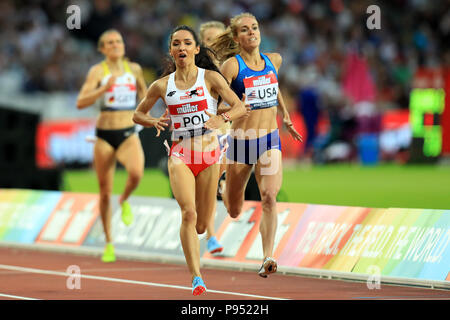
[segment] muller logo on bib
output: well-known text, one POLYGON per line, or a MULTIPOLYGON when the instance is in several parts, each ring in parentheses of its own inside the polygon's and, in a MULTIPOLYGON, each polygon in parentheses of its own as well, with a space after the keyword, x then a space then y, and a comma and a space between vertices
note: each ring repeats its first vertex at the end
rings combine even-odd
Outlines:
POLYGON ((255 80, 253 80, 253 86, 259 86, 266 85, 271 83, 271 78, 267 78, 264 76, 260 76, 262 77, 259 77, 255 80))
POLYGON ((198 111, 198 106, 196 105, 192 105, 188 103, 189 104, 185 104, 180 107, 177 108, 177 112, 178 114, 185 113, 195 112, 198 111))
POLYGON ((193 102, 180 104, 172 105, 168 105, 169 111, 171 116, 182 115, 193 113, 196 113, 204 110, 207 109, 207 103, 206 99, 202 100, 201 100, 193 102))

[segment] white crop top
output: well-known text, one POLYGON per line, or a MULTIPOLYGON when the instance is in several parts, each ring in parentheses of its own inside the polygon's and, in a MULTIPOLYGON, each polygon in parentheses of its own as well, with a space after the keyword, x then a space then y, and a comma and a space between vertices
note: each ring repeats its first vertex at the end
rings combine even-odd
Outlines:
POLYGON ((209 113, 216 115, 217 111, 217 100, 211 96, 206 86, 205 79, 205 69, 199 68, 195 84, 187 90, 180 90, 175 87, 175 72, 170 74, 168 79, 167 90, 165 96, 165 102, 168 107, 172 125, 172 139, 176 140, 180 137, 191 137, 201 135, 208 131, 204 127, 204 123, 210 118, 205 112, 206 109, 209 113))
MULTIPOLYGON (((110 111, 133 110, 136 108, 136 98, 137 94, 136 85, 136 78, 131 71, 128 64, 126 60, 123 60, 125 73, 119 77, 117 77, 115 82, 108 90, 104 95, 101 102, 101 111, 110 111)), ((104 75, 101 81, 101 85, 105 85, 110 77, 111 77, 111 73, 105 61, 103 61, 102 64, 104 71, 104 75)))

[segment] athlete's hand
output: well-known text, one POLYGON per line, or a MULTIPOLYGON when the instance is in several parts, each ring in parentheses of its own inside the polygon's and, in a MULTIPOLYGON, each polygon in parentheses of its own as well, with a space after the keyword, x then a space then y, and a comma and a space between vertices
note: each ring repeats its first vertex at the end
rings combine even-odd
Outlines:
POLYGON ((298 141, 303 142, 302 135, 298 133, 294 127, 292 122, 289 116, 283 118, 283 122, 286 127, 293 138, 298 141))
POLYGON ((163 115, 159 118, 155 119, 154 127, 156 128, 157 132, 156 137, 159 137, 161 131, 165 131, 165 127, 167 127, 170 120, 170 117, 168 117, 168 110, 167 107, 163 115))
POLYGON ((225 121, 221 115, 215 115, 210 113, 206 110, 203 111, 209 116, 209 119, 205 122, 204 127, 211 130, 218 129, 225 123, 225 121))

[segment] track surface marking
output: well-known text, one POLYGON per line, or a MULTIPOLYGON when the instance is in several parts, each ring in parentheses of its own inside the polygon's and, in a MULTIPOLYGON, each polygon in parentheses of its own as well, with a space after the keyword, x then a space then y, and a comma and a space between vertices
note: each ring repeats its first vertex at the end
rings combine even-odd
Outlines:
POLYGON ((354 282, 311 278, 289 275, 275 274, 266 279, 258 277, 256 267, 254 272, 202 268, 202 275, 208 290, 199 297, 194 297, 191 292, 191 280, 186 265, 163 264, 151 262, 121 260, 108 264, 102 263, 98 257, 12 248, 0 248, 0 299, 88 300, 257 300, 282 299, 305 300, 382 300, 399 299, 403 300, 430 299, 435 300, 450 299, 450 291, 381 284, 381 289, 369 290, 365 282, 354 282), (67 267, 77 265, 81 271, 80 289, 68 289, 68 278, 74 274, 67 274, 67 267))

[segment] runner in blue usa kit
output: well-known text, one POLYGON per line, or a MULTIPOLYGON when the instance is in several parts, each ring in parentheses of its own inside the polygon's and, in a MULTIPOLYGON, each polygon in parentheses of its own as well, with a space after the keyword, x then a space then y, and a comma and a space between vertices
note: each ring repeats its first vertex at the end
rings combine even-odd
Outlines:
POLYGON ((259 50, 261 40, 258 23, 255 17, 249 13, 242 13, 232 18, 227 33, 220 36, 210 47, 218 54, 218 59, 224 62, 220 70, 231 85, 238 97, 246 96, 246 104, 251 105, 250 116, 233 121, 228 139, 226 178, 226 186, 222 197, 229 213, 232 218, 238 217, 242 210, 246 185, 254 166, 256 179, 260 193, 263 212, 260 225, 263 253, 263 261, 259 272, 260 276, 265 278, 277 270, 277 263, 273 256, 275 235, 277 227, 276 197, 280 189, 282 181, 282 175, 281 146, 276 118, 278 109, 282 113, 284 124, 295 139, 301 141, 302 137, 293 126, 278 87, 278 71, 282 61, 281 56, 277 53, 262 54, 259 50))
MULTIPOLYGON (((239 72, 237 77, 232 81, 231 87, 240 98, 244 92, 247 96, 247 101, 251 106, 251 110, 260 110, 278 106, 278 82, 276 70, 268 57, 260 52, 261 57, 264 61, 265 65, 264 69, 260 71, 253 70, 246 65, 243 59, 240 55, 235 55, 239 65, 239 72)), ((277 149, 281 151, 281 144, 279 136, 278 129, 276 129, 254 139, 239 139, 228 136, 228 140, 227 159, 250 165, 256 164, 262 154, 271 149, 277 149)))

